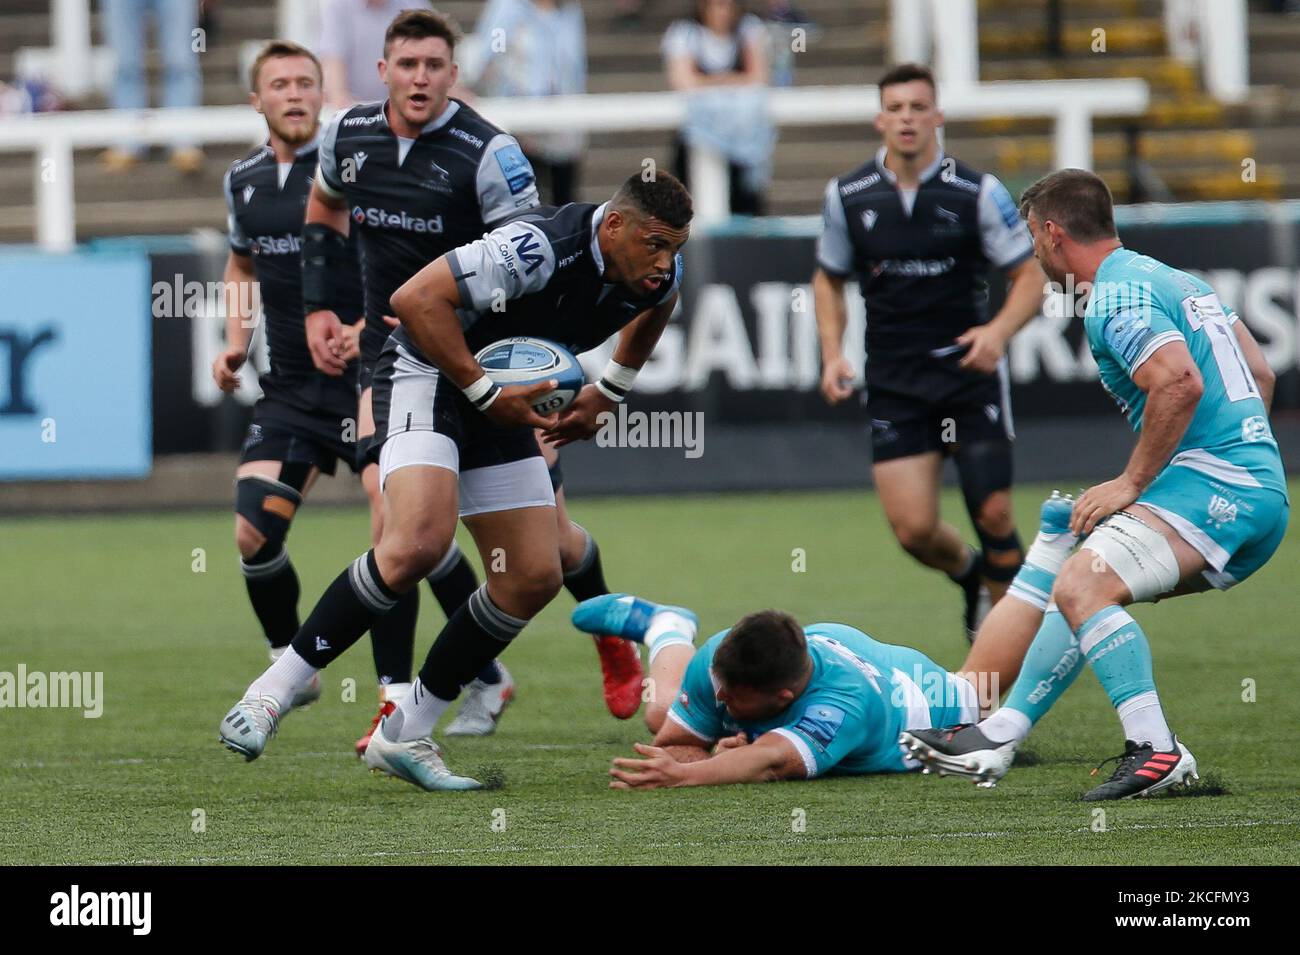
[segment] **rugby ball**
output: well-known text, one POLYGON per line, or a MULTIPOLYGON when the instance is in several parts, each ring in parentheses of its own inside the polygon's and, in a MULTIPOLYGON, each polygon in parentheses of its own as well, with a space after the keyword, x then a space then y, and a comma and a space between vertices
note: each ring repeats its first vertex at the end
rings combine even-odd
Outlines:
POLYGON ((532 406, 539 415, 548 416, 566 409, 577 397, 585 382, 584 372, 576 357, 565 347, 553 341, 530 337, 516 337, 489 344, 474 356, 492 381, 501 386, 528 385, 553 379, 558 382, 558 387, 541 395, 532 406))

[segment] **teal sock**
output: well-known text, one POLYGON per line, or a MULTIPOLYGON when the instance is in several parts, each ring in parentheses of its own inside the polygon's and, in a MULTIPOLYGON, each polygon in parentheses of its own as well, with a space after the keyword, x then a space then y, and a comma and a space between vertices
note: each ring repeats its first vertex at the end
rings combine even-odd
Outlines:
POLYGON ((1159 752, 1173 749, 1172 736, 1165 721, 1155 688, 1152 660, 1148 640, 1138 623, 1121 607, 1111 605, 1092 615, 1077 631, 1080 647, 1121 718, 1127 738, 1139 742, 1151 742, 1159 752))
POLYGON ((1035 723, 1041 719, 1073 682, 1083 667, 1083 660, 1078 641, 1062 614, 1054 609, 1047 613, 1026 655, 1019 675, 1002 707, 980 724, 981 731, 990 739, 998 743, 1024 738, 1035 723))

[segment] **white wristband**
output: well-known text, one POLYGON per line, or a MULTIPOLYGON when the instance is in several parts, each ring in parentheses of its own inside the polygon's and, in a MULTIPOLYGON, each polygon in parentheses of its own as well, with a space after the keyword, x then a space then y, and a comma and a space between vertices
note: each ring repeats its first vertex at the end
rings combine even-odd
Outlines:
POLYGON ((623 402, 630 391, 640 369, 626 367, 611 359, 607 365, 601 377, 596 383, 597 389, 610 400, 619 403, 623 402))
POLYGON ((485 411, 496 399, 503 390, 485 374, 462 391, 466 397, 479 411, 485 411))

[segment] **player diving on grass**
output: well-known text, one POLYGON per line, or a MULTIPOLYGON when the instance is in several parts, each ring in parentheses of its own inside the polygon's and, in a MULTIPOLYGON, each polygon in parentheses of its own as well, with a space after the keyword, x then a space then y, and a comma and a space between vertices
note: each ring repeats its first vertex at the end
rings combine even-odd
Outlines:
POLYGON ((881 643, 845 624, 820 623, 802 628, 791 615, 773 609, 751 613, 696 648, 697 618, 692 611, 624 594, 610 594, 583 601, 573 612, 573 624, 583 632, 615 634, 648 646, 652 698, 644 718, 654 735, 653 745, 635 744, 639 757, 617 758, 610 772, 612 788, 641 789, 807 779, 823 775, 907 772, 921 767, 919 762, 906 756, 898 741, 900 732, 973 720, 980 704, 973 683, 943 669, 918 650, 881 643))
POLYGON ((1091 288, 1083 323, 1105 389, 1116 399, 1139 438, 1122 475, 1089 489, 1071 506, 1048 502, 1041 533, 1010 593, 1019 600, 994 608, 967 661, 967 669, 1004 667, 1014 672, 1035 619, 1046 610, 1004 706, 978 724, 904 732, 902 742, 933 769, 991 785, 1006 774, 1018 745, 1074 680, 1087 661, 1110 698, 1124 730, 1125 748, 1110 779, 1083 795, 1088 802, 1147 795, 1196 778, 1197 762, 1168 726, 1155 685, 1151 651, 1144 631, 1124 608, 1129 604, 1233 587, 1267 563, 1285 534, 1289 511, 1282 461, 1267 418, 1275 379, 1253 335, 1204 281, 1123 247, 1116 233, 1111 195, 1104 182, 1092 173, 1068 168, 1048 176, 1026 189, 1021 202, 1041 265, 1053 282, 1091 288), (1084 541, 1070 557, 1076 534, 1084 541))
POLYGON ((675 309, 682 266, 679 251, 689 236, 692 199, 678 180, 664 173, 649 181, 633 174, 605 204, 577 203, 529 211, 431 262, 393 293, 390 305, 402 324, 387 340, 374 373, 375 439, 367 453, 377 462, 386 515, 380 540, 335 578, 280 659, 254 681, 219 725, 222 744, 251 760, 260 755, 298 693, 442 560, 453 544, 458 515, 471 533, 488 570, 487 579, 451 617, 429 651, 410 692, 381 721, 364 752, 367 765, 432 791, 478 788, 478 781, 450 773, 431 734, 435 723, 461 692, 555 596, 563 582, 554 492, 533 429, 557 446, 596 435, 599 417, 624 399, 675 309), (613 357, 599 381, 585 387, 564 413, 543 418, 531 404, 557 384, 495 385, 474 356, 479 350, 502 339, 526 335, 548 338, 578 353, 595 347, 619 333, 613 357))

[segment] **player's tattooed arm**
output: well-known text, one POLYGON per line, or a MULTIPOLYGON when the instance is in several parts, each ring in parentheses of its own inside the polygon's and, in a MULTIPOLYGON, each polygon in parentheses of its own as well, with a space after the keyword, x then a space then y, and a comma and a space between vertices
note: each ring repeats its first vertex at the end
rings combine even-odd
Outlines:
POLYGON ((255 286, 255 277, 251 256, 238 254, 233 250, 229 253, 223 276, 226 320, 226 348, 215 360, 212 367, 213 378, 220 390, 227 393, 233 392, 241 383, 237 373, 246 361, 249 344, 254 326, 252 310, 244 307, 254 300, 242 290, 255 286))
MULTIPOLYGON (((457 310, 462 305, 459 285, 453 273, 448 257, 444 255, 423 268, 399 288, 390 298, 390 307, 411 340, 423 355, 463 391, 487 376, 467 344, 457 310)), ((549 430, 556 424, 556 415, 543 417, 531 408, 532 399, 555 388, 557 383, 553 380, 532 385, 505 386, 482 412, 500 425, 525 425, 549 430)))
POLYGON ((707 759, 684 763, 676 759, 663 747, 635 744, 635 749, 643 758, 617 758, 610 771, 612 788, 641 789, 765 782, 806 778, 805 764, 794 744, 779 734, 765 733, 752 744, 739 743, 722 749, 707 759))
MULTIPOLYGON (((333 377, 341 376, 346 369, 347 363, 358 351, 357 342, 358 328, 348 332, 335 312, 327 308, 316 308, 305 315, 305 328, 307 344, 313 363, 318 370, 333 377)), ((306 210, 304 226, 315 225, 332 231, 345 238, 349 233, 350 221, 344 200, 327 192, 318 178, 312 185, 306 210)))

